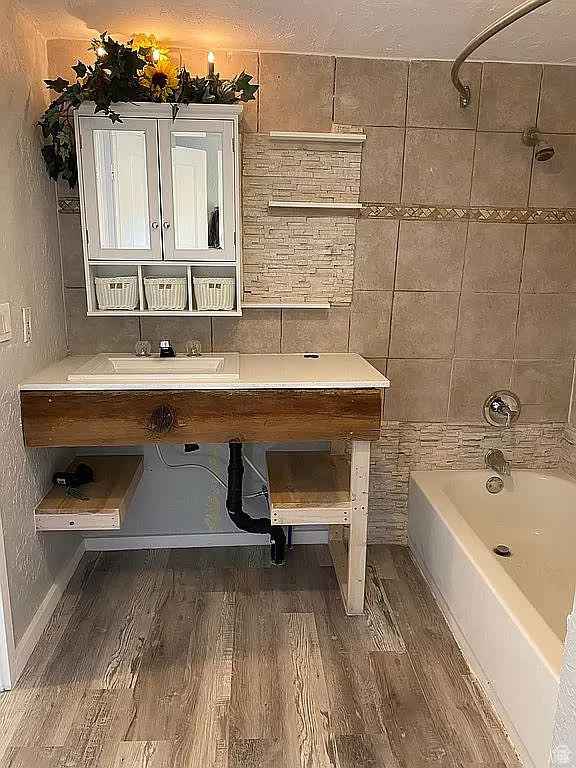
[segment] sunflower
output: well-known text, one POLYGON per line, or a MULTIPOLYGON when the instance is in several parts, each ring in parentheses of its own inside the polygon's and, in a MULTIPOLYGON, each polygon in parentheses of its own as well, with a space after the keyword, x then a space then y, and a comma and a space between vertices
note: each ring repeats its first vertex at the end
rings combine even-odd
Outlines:
POLYGON ((149 62, 153 62, 155 63, 168 60, 169 48, 160 46, 154 34, 149 35, 143 34, 139 34, 134 37, 131 44, 132 49, 136 51, 142 50, 145 59, 149 62))
POLYGON ((143 72, 141 82, 144 88, 148 89, 156 100, 161 101, 167 101, 178 86, 178 71, 176 66, 169 61, 160 61, 160 62, 146 66, 143 72))

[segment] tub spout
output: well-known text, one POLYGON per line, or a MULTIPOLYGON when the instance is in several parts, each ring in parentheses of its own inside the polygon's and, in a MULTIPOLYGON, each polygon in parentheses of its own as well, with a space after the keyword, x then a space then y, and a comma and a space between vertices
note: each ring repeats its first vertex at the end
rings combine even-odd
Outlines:
POLYGON ((509 476, 511 473, 511 469, 510 462, 505 457, 503 453, 500 449, 489 449, 485 455, 485 462, 486 468, 490 469, 502 476, 509 476))

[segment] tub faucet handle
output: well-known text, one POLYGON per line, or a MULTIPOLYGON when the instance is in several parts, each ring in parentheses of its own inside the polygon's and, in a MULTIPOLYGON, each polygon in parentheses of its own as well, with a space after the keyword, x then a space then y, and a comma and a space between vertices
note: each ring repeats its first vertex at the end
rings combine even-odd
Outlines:
POLYGON ((521 409, 520 401, 517 395, 507 390, 502 390, 492 393, 486 400, 484 406, 484 416, 487 422, 494 426, 504 427, 508 429, 516 422, 519 417, 521 409))

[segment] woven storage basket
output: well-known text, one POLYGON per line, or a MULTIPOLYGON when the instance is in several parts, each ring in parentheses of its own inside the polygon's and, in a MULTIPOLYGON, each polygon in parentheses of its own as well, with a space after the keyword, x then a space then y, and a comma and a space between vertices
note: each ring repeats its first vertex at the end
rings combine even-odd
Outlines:
POLYGON ((98 307, 101 310, 134 310, 138 304, 138 280, 137 276, 129 276, 125 277, 117 276, 112 277, 94 277, 95 288, 98 307))
POLYGON ((195 299, 198 310, 232 310, 234 307, 235 289, 235 278, 223 278, 193 277, 195 299))
POLYGON ((144 283, 145 295, 148 309, 153 311, 168 310, 185 310, 187 305, 187 279, 184 277, 167 277, 155 278, 144 277, 144 283))

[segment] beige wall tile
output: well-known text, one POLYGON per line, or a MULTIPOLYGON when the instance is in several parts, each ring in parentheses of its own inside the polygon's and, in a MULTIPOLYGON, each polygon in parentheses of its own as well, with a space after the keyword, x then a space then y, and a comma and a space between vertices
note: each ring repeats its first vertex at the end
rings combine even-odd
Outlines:
POLYGON ((394 295, 390 348, 390 357, 399 358, 436 358, 447 359, 453 356, 459 297, 459 293, 429 292, 404 292, 396 291, 394 295))
POLYGON ((563 421, 567 419, 571 393, 572 379, 574 364, 572 360, 532 360, 530 361, 515 361, 513 366, 511 388, 519 397, 522 405, 521 420, 525 422, 544 421, 563 421))
POLYGON ((548 358, 564 358, 573 357, 576 349, 576 297, 572 294, 521 294, 515 357, 521 359, 548 358))
POLYGON ((458 423, 477 424, 484 423, 483 406, 486 399, 492 392, 501 389, 509 389, 512 366, 512 360, 462 360, 456 359, 453 364, 448 419, 452 423, 458 423))
POLYGON ((480 109, 478 129, 482 131, 523 131, 536 123, 542 66, 535 64, 522 64, 491 62, 484 62, 483 67, 480 109))
POLYGON ((91 49, 91 42, 89 38, 85 40, 53 39, 46 41, 46 48, 48 63, 48 71, 47 78, 54 79, 60 76, 71 81, 75 77, 75 73, 69 69, 80 60, 87 64, 93 63, 95 57, 94 53, 91 49))
POLYGON ((395 287, 401 290, 460 291, 467 227, 467 222, 436 222, 402 221, 400 225, 398 247, 398 258, 395 287))
POLYGON ((59 214, 59 222, 60 244, 64 285, 66 288, 81 288, 85 286, 85 279, 80 215, 76 214, 59 214))
POLYGON ((70 354, 92 354, 109 351, 122 352, 133 352, 136 344, 140 337, 139 319, 125 316, 111 317, 86 317, 86 294, 83 288, 66 288, 65 295, 68 340, 68 346, 70 354))
POLYGON ((576 206, 576 135, 555 135, 547 134, 546 139, 550 141, 555 149, 555 154, 549 161, 534 161, 529 204, 535 207, 569 207, 576 206))
POLYGON ((167 316, 168 317, 144 317, 140 318, 141 338, 151 342, 153 351, 157 350, 160 340, 169 339, 176 352, 185 352, 187 340, 200 340, 203 353, 212 351, 211 326, 211 318, 189 317, 180 318, 167 316))
POLYGON ((526 225, 499 223, 470 222, 468 230, 463 281, 463 290, 467 291, 511 293, 519 290, 526 225))
POLYGON ((570 66, 544 65, 538 121, 539 129, 546 132, 571 133, 576 132, 576 103, 574 97, 576 90, 576 67, 570 66))
POLYGON ((402 160, 404 148, 404 129, 398 128, 378 128, 371 127, 364 129, 367 136, 362 152, 360 191, 360 200, 367 202, 400 202, 400 198, 402 179, 402 160))
POLYGON ((376 358, 366 357, 367 361, 379 371, 384 375, 386 375, 388 359, 386 358, 376 358))
POLYGON ((463 358, 509 358, 513 356, 519 301, 518 294, 465 293, 461 296, 456 342, 455 356, 463 358))
POLYGON ((333 57, 281 54, 262 54, 260 58, 260 98, 259 131, 264 132, 272 130, 291 131, 309 131, 330 132, 332 123, 334 64, 333 57))
POLYGON ((348 343, 350 316, 350 309, 346 307, 334 307, 328 310, 282 310, 282 352, 288 353, 307 352, 346 352, 348 348, 348 343))
MULTIPOLYGON (((252 83, 259 83, 259 64, 257 52, 237 51, 227 51, 218 49, 214 51, 215 57, 215 70, 224 78, 231 78, 244 71, 253 76, 252 83)), ((186 67, 192 75, 205 75, 207 71, 207 57, 209 49, 200 50, 196 49, 182 48, 181 53, 181 65, 186 67)), ((243 116, 242 129, 249 132, 257 132, 258 107, 257 102, 259 94, 257 91, 255 100, 243 104, 243 116)))
POLYGON ((405 121, 408 63, 403 61, 344 58, 336 58, 336 67, 334 110, 334 119, 336 123, 366 126, 404 126, 405 121))
POLYGON ((354 289, 359 290, 392 290, 394 283, 394 276, 399 222, 393 220, 362 218, 357 220, 354 265, 354 289))
POLYGON ((528 224, 527 231, 522 280, 522 291, 540 293, 560 293, 576 291, 576 227, 564 224, 555 225, 551 224, 528 224))
POLYGON ((524 421, 564 421, 568 416, 574 364, 573 360, 516 360, 512 369, 512 380, 509 387, 518 395, 522 404, 522 412, 520 418, 524 421))
POLYGON ((368 357, 386 357, 388 353, 392 299, 392 291, 354 291, 350 317, 349 351, 358 353, 368 357))
POLYGON ((409 75, 407 125, 418 127, 443 128, 462 128, 475 129, 478 110, 478 97, 482 64, 474 62, 468 62, 463 65, 460 74, 462 81, 471 86, 471 104, 465 109, 460 108, 458 96, 450 80, 451 61, 411 61, 409 75))
POLYGON ((464 205, 469 204, 475 132, 464 130, 444 130, 409 128, 406 137, 402 199, 402 203, 415 203, 445 205, 464 205))
POLYGON ((388 363, 388 376, 392 385, 386 392, 384 419, 392 421, 426 421, 439 422, 446 421, 451 369, 451 360, 412 360, 390 359, 388 363))
POLYGON ((213 318, 212 335, 213 350, 217 352, 234 351, 245 353, 280 353, 281 323, 281 310, 273 310, 247 309, 242 317, 236 318, 213 318))
POLYGON ((475 206, 522 206, 527 204, 530 182, 530 174, 533 154, 532 149, 524 145, 520 134, 478 132, 476 138, 476 147, 474 155, 474 167, 472 183, 471 204, 475 206))

